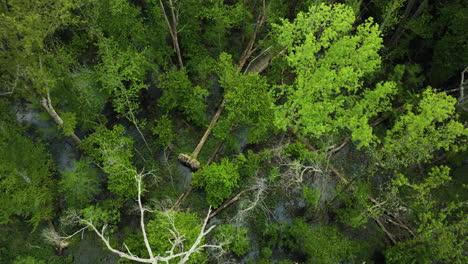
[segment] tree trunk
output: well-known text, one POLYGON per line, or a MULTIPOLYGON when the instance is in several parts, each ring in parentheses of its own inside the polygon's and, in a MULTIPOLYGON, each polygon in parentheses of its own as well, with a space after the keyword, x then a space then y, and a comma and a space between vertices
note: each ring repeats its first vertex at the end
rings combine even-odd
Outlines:
POLYGON ((172 23, 170 22, 168 17, 163 3, 162 0, 159 1, 160 4, 162 13, 168 27, 168 28, 173 44, 178 60, 180 69, 183 69, 184 67, 183 61, 178 40, 178 34, 177 30, 178 20, 178 16, 175 11, 175 8, 173 4, 172 0, 169 0, 169 7, 171 11, 172 23))
POLYGON ((406 29, 405 24, 410 20, 415 18, 419 16, 425 7, 427 3, 427 0, 423 0, 414 13, 410 18, 411 11, 414 5, 416 0, 410 0, 405 11, 404 15, 402 20, 400 21, 399 26, 395 32, 392 36, 389 42, 390 47, 391 46, 395 46, 398 44, 399 40, 403 34, 406 29))
MULTIPOLYGON (((64 122, 63 121, 62 119, 55 110, 52 105, 49 94, 47 94, 47 98, 43 97, 41 100, 41 103, 44 108, 45 108, 49 115, 52 119, 57 125, 62 126, 64 122)), ((73 132, 72 133, 70 136, 74 142, 77 145, 81 143, 81 141, 79 137, 73 132)))

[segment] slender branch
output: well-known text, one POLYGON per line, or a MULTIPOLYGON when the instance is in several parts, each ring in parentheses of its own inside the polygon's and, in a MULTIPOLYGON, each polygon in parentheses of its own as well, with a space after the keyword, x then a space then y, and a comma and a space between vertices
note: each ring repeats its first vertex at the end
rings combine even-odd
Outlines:
POLYGON ((396 244, 397 243, 395 239, 393 234, 392 234, 387 230, 383 224, 379 219, 375 219, 375 220, 379 226, 385 233, 392 242, 394 244, 396 244))
POLYGON ((152 257, 153 259, 153 253, 148 240, 145 228, 144 218, 144 214, 145 210, 142 205, 141 198, 142 189, 141 188, 142 176, 141 174, 137 174, 135 177, 138 185, 138 203, 141 215, 140 216, 140 223, 143 236, 146 248, 151 259, 152 257))

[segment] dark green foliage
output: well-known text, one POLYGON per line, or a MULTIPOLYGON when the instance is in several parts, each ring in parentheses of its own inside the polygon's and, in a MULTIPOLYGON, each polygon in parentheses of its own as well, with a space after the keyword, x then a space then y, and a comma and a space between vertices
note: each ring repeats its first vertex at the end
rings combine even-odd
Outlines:
POLYGON ((36 227, 42 220, 51 219, 54 211, 53 204, 56 192, 56 183, 54 180, 54 169, 50 154, 48 153, 44 144, 40 142, 34 142, 30 138, 23 136, 24 130, 20 127, 11 121, 0 119, 0 218, 0 225, 14 221, 14 217, 21 217, 25 219, 36 227))
POLYGON ((80 210, 80 212, 84 219, 91 222, 98 228, 100 228, 105 225, 111 225, 108 231, 112 232, 116 232, 116 225, 120 220, 120 211, 119 213, 120 206, 111 200, 107 200, 107 201, 97 205, 96 206, 92 205, 80 210))
POLYGON ((399 173, 393 183, 394 185, 392 192, 399 197, 413 211, 416 218, 414 220, 417 233, 415 237, 401 242, 390 248, 385 252, 386 258, 389 263, 427 263, 431 262, 452 263, 465 263, 468 259, 465 253, 466 247, 466 239, 468 224, 466 216, 466 203, 455 201, 445 202, 434 197, 435 191, 443 186, 447 182, 451 180, 450 173, 450 168, 443 166, 438 167, 433 167, 423 181, 416 182, 399 173))
POLYGON ((363 225, 367 223, 370 217, 378 218, 380 212, 379 207, 373 208, 371 202, 369 199, 370 195, 370 187, 369 183, 363 180, 358 180, 353 183, 352 188, 349 188, 351 186, 342 186, 337 189, 338 194, 344 203, 344 207, 337 210, 341 223, 349 226, 355 228, 363 227, 363 225), (344 188, 347 188, 345 191, 344 188))
POLYGON ((306 162, 314 160, 318 158, 320 158, 319 154, 315 152, 313 152, 307 149, 304 143, 296 142, 288 145, 287 145, 283 151, 286 156, 296 159, 302 162, 306 162))
POLYGON ((243 255, 248 252, 249 248, 250 240, 247 235, 248 229, 243 227, 238 227, 231 225, 222 225, 216 229, 215 238, 223 244, 225 244, 223 247, 224 250, 231 251, 238 256, 243 255))
POLYGON ((89 160, 84 159, 79 161, 75 161, 73 168, 62 172, 62 178, 59 184, 61 192, 65 198, 67 202, 68 207, 77 208, 81 208, 89 204, 93 199, 100 191, 99 186, 99 177, 97 169, 91 165, 89 160))
POLYGON ((0 237, 0 263, 18 263, 14 261, 21 263, 48 264, 71 264, 74 257, 70 255, 66 256, 58 256, 55 251, 54 247, 45 244, 43 237, 41 236, 41 232, 45 225, 40 225, 34 230, 32 230, 30 224, 18 221, 18 222, 0 226, 0 233, 2 234, 0 237))
MULTIPOLYGON (((137 171, 149 171, 157 177, 143 181, 142 202, 147 208, 145 222, 154 255, 166 255, 176 234, 185 244, 174 249, 178 253, 191 248, 201 229, 200 213, 205 214, 208 204, 219 209, 207 225, 223 224, 202 239, 201 244, 224 243, 223 248, 231 253, 220 256, 216 249, 201 250, 190 257, 189 263, 442 263, 467 263, 466 181, 468 76, 459 76, 468 65, 468 7, 465 1, 391 0, 297 0, 293 1, 197 0, 25 0, 0 2, 0 263, 30 264, 86 262, 99 262, 91 253, 107 249, 98 236, 78 233, 65 250, 47 245, 40 233, 49 227, 65 238, 78 228, 69 223, 73 215, 92 221, 99 231, 108 224, 103 235, 114 249, 149 258, 135 208, 137 171), (191 153, 223 99, 225 107, 198 157, 201 164, 210 163, 192 174, 176 161, 180 153, 191 153), (259 63, 267 68, 247 74, 246 68, 259 63), (185 193, 188 184, 203 190, 185 193)), ((134 263, 121 257, 118 263, 134 263)))
POLYGON ((320 225, 310 226, 302 220, 296 219, 294 224, 289 228, 289 232, 292 238, 289 245, 292 248, 299 250, 307 255, 307 263, 313 263, 326 264, 339 263, 345 261, 352 261, 359 249, 359 244, 355 241, 349 239, 342 235, 336 226, 320 225))
POLYGON ((199 86, 194 86, 188 78, 187 73, 183 70, 179 70, 173 67, 172 69, 159 76, 159 88, 162 89, 163 93, 157 104, 168 112, 176 110, 181 112, 190 120, 199 125, 204 124, 205 118, 205 112, 206 106, 204 98, 209 94, 206 89, 199 86))
POLYGON ((304 199, 305 199, 309 206, 310 206, 314 209, 316 209, 320 200, 320 191, 316 189, 310 188, 306 186, 305 185, 302 189, 304 199))

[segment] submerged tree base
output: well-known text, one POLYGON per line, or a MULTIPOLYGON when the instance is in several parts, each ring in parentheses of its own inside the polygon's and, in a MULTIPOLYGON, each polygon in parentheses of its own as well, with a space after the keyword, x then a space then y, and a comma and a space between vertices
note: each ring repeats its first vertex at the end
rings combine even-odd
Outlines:
POLYGON ((181 163, 182 164, 187 167, 193 171, 197 171, 200 167, 200 162, 196 159, 186 154, 179 154, 178 159, 181 163))

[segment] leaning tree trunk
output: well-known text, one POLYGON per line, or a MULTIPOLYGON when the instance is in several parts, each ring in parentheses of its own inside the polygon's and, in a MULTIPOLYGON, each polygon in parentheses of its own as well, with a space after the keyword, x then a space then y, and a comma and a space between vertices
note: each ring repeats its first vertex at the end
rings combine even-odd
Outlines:
MULTIPOLYGON (((45 108, 49 115, 52 119, 57 125, 62 126, 64 122, 63 121, 62 119, 58 114, 53 107, 51 101, 50 96, 48 93, 46 99, 44 96, 41 100, 41 103, 44 108, 45 108)), ((70 136, 74 142, 77 145, 81 143, 81 141, 79 137, 73 132, 72 133, 70 136)))
MULTIPOLYGON (((183 153, 179 154, 178 158, 181 163, 189 168, 193 171, 197 171, 200 167, 200 163, 197 159, 198 155, 219 118, 224 108, 226 103, 226 99, 223 99, 217 111, 213 117, 208 127, 200 141, 195 149, 191 155, 183 153)), ((261 27, 265 24, 265 16, 263 12, 257 20, 257 24, 249 42, 247 46, 242 55, 238 65, 240 72, 244 66, 256 49, 253 46, 261 27)), ((243 72, 246 74, 254 72, 261 73, 268 65, 273 56, 269 53, 271 46, 263 52, 258 56, 251 61, 247 66, 247 69, 243 72)), ((213 156, 208 163, 210 163, 214 158, 213 156)), ((219 151, 219 147, 215 152, 219 151)))
POLYGON ((173 44, 177 57, 180 69, 183 69, 184 67, 182 56, 178 39, 178 32, 177 28, 179 20, 179 12, 175 10, 174 4, 173 4, 172 0, 169 0, 168 2, 170 10, 171 17, 172 23, 170 20, 167 14, 163 3, 162 0, 159 1, 162 13, 167 25, 173 44))

